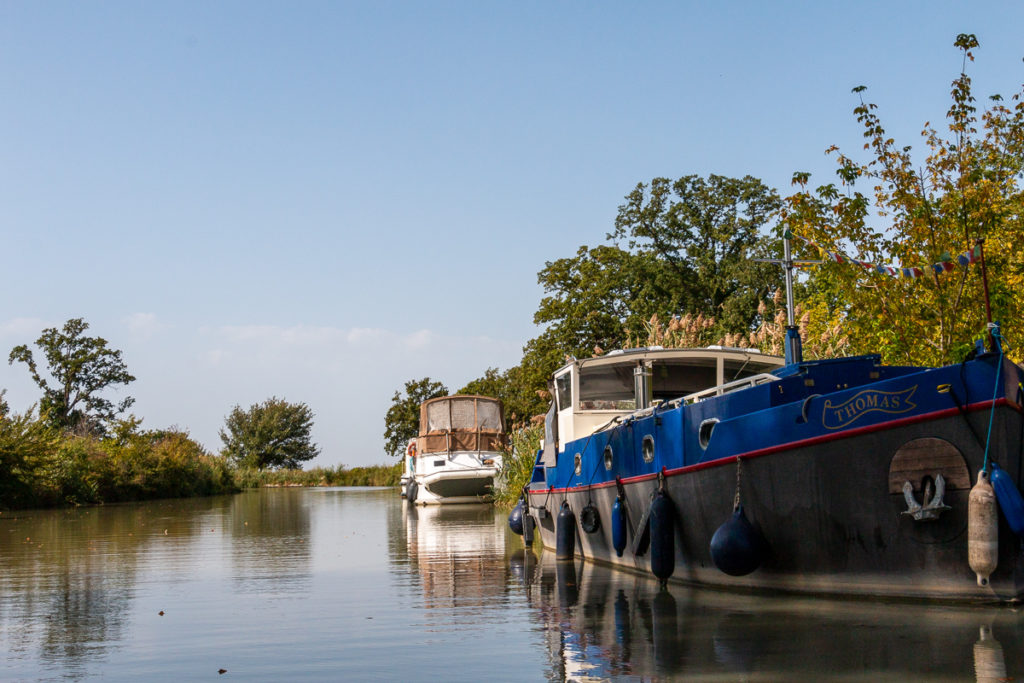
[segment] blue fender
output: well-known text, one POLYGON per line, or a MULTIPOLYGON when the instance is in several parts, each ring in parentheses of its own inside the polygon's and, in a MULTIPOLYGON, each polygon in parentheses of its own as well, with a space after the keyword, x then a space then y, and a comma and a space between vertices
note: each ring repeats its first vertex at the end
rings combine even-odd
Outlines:
POLYGON ((508 525, 512 532, 518 535, 523 535, 523 516, 524 502, 522 498, 521 498, 508 516, 508 525))
POLYGON ((991 483, 996 495, 999 506, 1013 531, 1019 536, 1024 537, 1024 500, 1008 474, 992 462, 991 483))
POLYGON ((556 519, 556 560, 573 560, 575 553, 576 527, 576 517, 567 502, 563 501, 560 511, 556 519))
POLYGON ((618 557, 622 557, 627 541, 627 527, 625 506, 622 497, 618 495, 612 509, 611 515, 612 537, 614 549, 618 557))
POLYGON ((728 520, 717 529, 710 542, 710 553, 715 566, 723 572, 732 576, 744 576, 756 570, 760 565, 766 552, 767 544, 762 536, 748 521, 740 505, 728 520))
POLYGON ((650 526, 651 572, 664 583, 673 574, 675 563, 675 534, 674 530, 675 512, 674 506, 670 498, 663 493, 659 493, 651 503, 650 526))

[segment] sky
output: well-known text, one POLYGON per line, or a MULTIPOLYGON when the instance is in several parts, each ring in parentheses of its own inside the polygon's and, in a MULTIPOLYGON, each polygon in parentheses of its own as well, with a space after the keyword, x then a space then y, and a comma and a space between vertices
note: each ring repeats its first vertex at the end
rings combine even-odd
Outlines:
MULTIPOLYGON (((531 320, 543 294, 536 276, 546 263, 604 241, 624 196, 642 181, 693 174, 753 175, 786 194, 794 171, 810 171, 813 181, 832 181, 834 167, 823 151, 832 144, 856 153, 862 144, 851 89, 862 84, 893 138, 918 147, 924 122, 941 123, 962 58, 952 44, 958 33, 976 33, 981 45, 968 69, 982 106, 988 94, 1013 95, 1024 82, 1024 2, 526 2, 368 0, 359 2, 4 2, 0 14, 0 352, 35 340, 44 329, 81 317, 122 356, 137 380, 109 397, 134 396, 144 428, 182 427, 212 452, 222 447, 218 433, 229 410, 275 397, 308 404, 316 415, 313 436, 323 451, 312 466, 383 464, 384 413, 405 381, 428 376, 456 390, 491 366, 503 370, 518 363, 524 343, 540 331, 531 320)), ((24 365, 0 363, 0 383, 13 410, 23 413, 40 397, 24 365)))

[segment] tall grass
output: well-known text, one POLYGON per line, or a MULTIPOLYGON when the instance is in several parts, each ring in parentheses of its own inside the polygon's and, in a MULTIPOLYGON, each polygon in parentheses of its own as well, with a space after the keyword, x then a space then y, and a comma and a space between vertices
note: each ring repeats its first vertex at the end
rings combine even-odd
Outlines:
POLYGON ((510 435, 510 441, 503 458, 502 473, 494 488, 494 501, 496 506, 507 509, 514 507, 524 488, 531 480, 537 452, 544 433, 543 422, 514 430, 510 435))
POLYGON ((308 470, 269 470, 239 469, 236 474, 236 480, 241 488, 273 487, 278 486, 399 486, 403 463, 399 462, 392 465, 381 465, 347 468, 342 465, 332 468, 315 468, 308 470))

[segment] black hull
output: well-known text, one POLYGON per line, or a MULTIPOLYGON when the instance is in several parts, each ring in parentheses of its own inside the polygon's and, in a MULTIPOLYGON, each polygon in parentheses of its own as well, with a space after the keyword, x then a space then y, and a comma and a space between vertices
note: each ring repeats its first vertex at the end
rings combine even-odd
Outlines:
MULTIPOLYGON (((675 570, 669 581, 741 590, 781 591, 825 595, 964 601, 1020 601, 1024 596, 1024 553, 1021 542, 1000 514, 998 566, 986 587, 980 587, 968 563, 967 540, 968 488, 947 490, 944 502, 952 508, 933 521, 917 521, 901 513, 908 508, 902 495, 890 493, 890 465, 899 446, 919 438, 940 437, 960 450, 973 481, 984 462, 984 442, 990 414, 986 409, 966 416, 958 414, 742 458, 741 501, 749 521, 762 533, 769 547, 758 570, 738 578, 719 571, 710 557, 709 542, 715 532, 732 514, 738 467, 734 458, 666 473, 663 488, 675 506, 675 570)), ((602 524, 594 534, 577 527, 576 553, 589 560, 649 572, 650 555, 634 556, 631 550, 635 529, 659 484, 657 477, 632 478, 623 484, 629 511, 629 543, 620 558, 612 547, 611 512, 618 490, 613 486, 550 491, 532 489, 529 500, 544 546, 556 548, 555 518, 564 499, 579 518, 582 508, 591 500, 599 512, 602 524)), ((1003 467, 1019 487, 1022 419, 1016 407, 1003 405, 996 409, 989 458, 1003 467)))

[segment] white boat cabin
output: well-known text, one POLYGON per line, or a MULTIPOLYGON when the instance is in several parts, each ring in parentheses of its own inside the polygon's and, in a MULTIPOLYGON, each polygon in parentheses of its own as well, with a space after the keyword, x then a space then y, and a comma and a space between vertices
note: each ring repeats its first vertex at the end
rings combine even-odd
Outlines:
POLYGON ((771 373, 785 364, 782 358, 761 354, 758 350, 721 347, 698 349, 668 349, 651 347, 612 352, 603 356, 572 361, 555 373, 553 402, 557 418, 557 439, 561 453, 567 443, 587 436, 617 417, 647 410, 666 402, 690 402, 776 379, 771 373))

